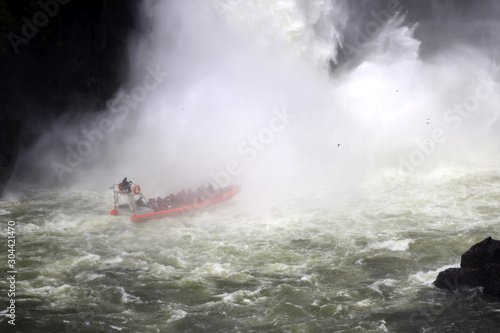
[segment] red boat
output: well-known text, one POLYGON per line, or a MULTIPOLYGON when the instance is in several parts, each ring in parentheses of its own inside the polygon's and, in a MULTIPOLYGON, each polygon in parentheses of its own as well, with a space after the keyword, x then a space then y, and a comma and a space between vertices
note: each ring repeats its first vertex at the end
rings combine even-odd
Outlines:
POLYGON ((158 218, 173 216, 201 210, 213 207, 226 201, 237 195, 241 188, 234 186, 230 186, 216 190, 210 186, 207 191, 204 186, 194 192, 190 191, 181 191, 177 195, 171 194, 164 199, 160 198, 147 200, 141 192, 140 186, 132 183, 128 188, 124 188, 121 183, 113 185, 115 208, 109 213, 112 215, 131 215, 131 222, 140 222, 158 218), (125 203, 120 204, 120 201, 125 201, 125 203))

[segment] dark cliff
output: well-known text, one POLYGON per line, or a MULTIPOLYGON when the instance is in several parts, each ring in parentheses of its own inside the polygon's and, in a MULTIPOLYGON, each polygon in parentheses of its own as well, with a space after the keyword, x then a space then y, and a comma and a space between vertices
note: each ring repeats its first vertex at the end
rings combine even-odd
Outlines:
POLYGON ((126 52, 128 34, 136 27, 134 22, 136 6, 135 0, 111 1, 60 0, 20 1, 16 0, 7 0, 0 3, 0 16, 2 23, 0 27, 0 102, 3 117, 7 116, 19 120, 40 118, 40 113, 54 115, 64 111, 69 105, 73 108, 76 102, 83 108, 101 103, 112 95, 126 76, 127 59, 123 56, 126 52))
MULTIPOLYGON (((101 1, 73 0, 5 0, 0 2, 0 121, 5 124, 15 122, 16 134, 12 134, 12 126, 4 125, 0 127, 2 142, 0 149, 0 156, 16 156, 20 147, 28 147, 37 139, 49 122, 63 114, 74 112, 95 112, 103 109, 106 100, 110 99, 127 77, 128 62, 127 55, 129 35, 137 28, 137 13, 139 0, 101 1), (20 143, 7 138, 19 137, 20 143)), ((2 165, 5 169, 11 170, 16 158, 4 158, 2 165)), ((10 172, 3 172, 0 183, 4 183, 10 172)))

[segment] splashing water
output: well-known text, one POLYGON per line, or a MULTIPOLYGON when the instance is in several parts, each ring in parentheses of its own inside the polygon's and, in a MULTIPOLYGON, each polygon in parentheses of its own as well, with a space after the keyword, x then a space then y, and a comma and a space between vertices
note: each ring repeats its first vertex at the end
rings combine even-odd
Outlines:
MULTIPOLYGON (((9 201, 1 201, 3 217, 17 222, 19 265, 19 322, 29 331, 79 331, 243 332, 260 331, 283 332, 391 332, 494 331, 499 305, 478 293, 451 294, 433 288, 432 283, 440 270, 458 264, 461 254, 476 242, 494 234, 500 218, 499 166, 500 135, 498 77, 492 51, 498 44, 489 30, 499 26, 495 19, 482 26, 480 13, 499 9, 486 2, 469 10, 473 29, 484 31, 487 46, 470 41, 462 29, 443 29, 443 35, 457 33, 455 41, 421 54, 433 37, 433 17, 413 23, 408 2, 379 2, 374 8, 346 1, 215 1, 155 1, 142 4, 143 31, 132 38, 130 80, 98 118, 61 120, 25 159, 36 159, 40 151, 45 153, 39 164, 56 179, 54 161, 65 165, 59 175, 66 187, 47 190, 16 182, 9 201), (113 200, 105 188, 125 175, 141 183, 142 189, 154 196, 207 182, 222 183, 231 178, 241 178, 243 193, 227 205, 196 215, 132 225, 126 218, 107 216, 113 200), (356 12, 365 16, 354 27, 356 12), (63 150, 52 149, 56 141, 63 150)), ((455 7, 433 5, 435 15, 446 15, 449 26, 462 19, 455 7)))

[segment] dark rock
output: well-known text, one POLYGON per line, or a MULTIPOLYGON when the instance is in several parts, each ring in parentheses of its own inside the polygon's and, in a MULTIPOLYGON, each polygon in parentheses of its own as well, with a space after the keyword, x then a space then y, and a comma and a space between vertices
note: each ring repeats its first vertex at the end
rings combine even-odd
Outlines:
POLYGON ((34 127, 41 127, 47 119, 54 119, 65 113, 80 113, 87 110, 97 111, 104 109, 106 101, 112 98, 121 85, 127 79, 129 35, 138 30, 138 7, 141 1, 135 0, 111 1, 96 1, 76 0, 66 1, 10 0, 1 2, 0 9, 0 73, 0 120, 7 119, 21 121, 23 128, 23 136, 37 137, 34 127), (29 36, 25 34, 27 22, 32 25, 35 17, 48 17, 46 24, 42 24, 29 36), (53 13, 47 14, 47 6, 53 9, 53 13))
POLYGON ((0 197, 1 199, 4 188, 11 176, 17 161, 19 149, 20 123, 16 121, 0 120, 0 197))
POLYGON ((500 297, 500 242, 489 237, 481 242, 474 245, 461 256, 461 263, 460 268, 451 268, 439 273, 434 285, 439 288, 453 290, 466 290, 480 287, 485 294, 500 297))
MULTIPOLYGON (((77 119, 106 110, 106 102, 113 97, 128 78, 130 35, 149 27, 146 23, 139 24, 141 0, 99 1, 77 0, 66 1, 44 0, 0 0, 0 193, 8 181, 38 182, 40 178, 48 179, 53 172, 43 169, 27 156, 46 133, 63 127, 61 119, 77 119), (17 123, 22 128, 22 132, 1 123, 17 123), (36 24, 36 18, 47 21, 36 24)), ((54 152, 44 152, 48 155, 54 152)))

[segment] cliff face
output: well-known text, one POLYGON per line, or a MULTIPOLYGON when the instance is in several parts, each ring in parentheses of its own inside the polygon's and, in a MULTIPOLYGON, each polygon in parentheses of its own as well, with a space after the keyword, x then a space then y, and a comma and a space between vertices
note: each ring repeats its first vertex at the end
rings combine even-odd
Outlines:
POLYGON ((0 192, 12 173, 19 149, 29 149, 52 120, 63 114, 86 112, 96 112, 104 109, 105 102, 110 99, 127 78, 128 62, 127 56, 129 34, 137 28, 136 21, 139 0, 101 1, 73 0, 1 0, 0 5, 0 125, 0 157, 1 161, 0 192))
POLYGON ((128 35, 135 27, 136 0, 109 1, 61 0, 3 0, 0 5, 0 80, 0 96, 1 118, 8 118, 28 122, 37 122, 42 118, 51 118, 69 109, 90 109, 94 106, 98 106, 111 96, 125 79, 127 66, 126 51, 128 35))

